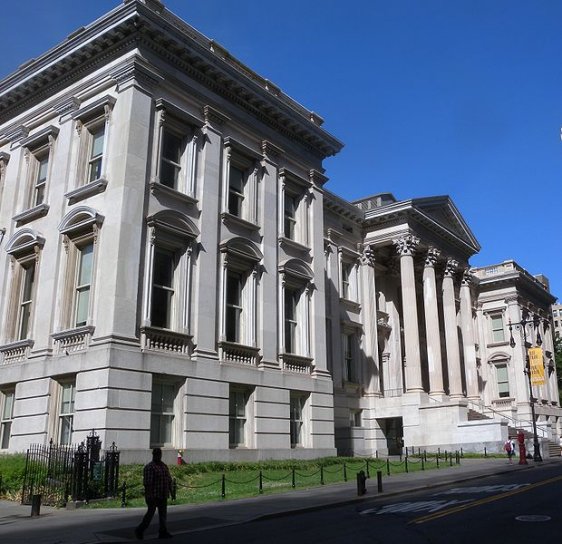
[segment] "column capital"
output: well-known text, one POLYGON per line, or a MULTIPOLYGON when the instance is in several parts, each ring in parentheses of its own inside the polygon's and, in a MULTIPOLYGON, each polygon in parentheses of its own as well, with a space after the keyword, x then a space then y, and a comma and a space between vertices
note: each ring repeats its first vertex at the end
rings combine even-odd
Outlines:
POLYGON ((456 273, 458 269, 459 263, 456 259, 448 258, 445 265, 444 276, 447 277, 451 277, 456 273))
POLYGON ((363 248, 362 256, 361 254, 360 260, 361 264, 367 266, 374 267, 376 260, 375 253, 374 249, 372 245, 368 245, 363 248))
POLYGON ((430 247, 427 251, 425 259, 425 266, 428 267, 434 267, 437 262, 438 259, 441 254, 440 250, 434 247, 430 247))
POLYGON ((393 240, 392 242, 396 248, 397 252, 402 256, 412 256, 416 250, 421 240, 417 237, 409 234, 393 240))
POLYGON ((509 305, 519 305, 520 303, 520 298, 519 296, 514 294, 515 295, 509 295, 504 298, 505 303, 509 305))
POLYGON ((461 285, 463 285, 471 287, 474 283, 474 275, 470 272, 470 268, 466 268, 462 270, 462 274, 461 285))

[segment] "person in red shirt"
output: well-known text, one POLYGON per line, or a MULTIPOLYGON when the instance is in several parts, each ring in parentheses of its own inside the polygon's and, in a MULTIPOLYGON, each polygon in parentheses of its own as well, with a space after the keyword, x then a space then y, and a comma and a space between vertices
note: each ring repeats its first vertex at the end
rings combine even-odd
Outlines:
POLYGON ((142 540, 144 532, 149 525, 157 508, 159 517, 159 538, 173 538, 167 529, 167 500, 172 488, 172 479, 168 468, 166 464, 162 462, 162 449, 156 448, 152 452, 153 460, 144 467, 143 480, 145 499, 147 506, 147 511, 138 527, 135 530, 135 535, 137 539, 142 540))

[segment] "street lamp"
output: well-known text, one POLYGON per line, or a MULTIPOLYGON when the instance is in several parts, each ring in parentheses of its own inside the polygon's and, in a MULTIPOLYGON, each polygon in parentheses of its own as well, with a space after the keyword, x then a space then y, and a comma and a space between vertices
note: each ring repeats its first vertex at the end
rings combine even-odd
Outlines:
MULTIPOLYGON (((534 447, 533 458, 534 461, 542 461, 539 442, 538 438, 535 411, 535 402, 537 399, 533 397, 532 386, 530 362, 529 354, 527 344, 527 337, 526 326, 531 323, 536 331, 536 345, 540 347, 542 344, 542 339, 540 335, 539 326, 542 320, 546 327, 550 324, 547 319, 543 319, 536 314, 532 318, 528 319, 523 318, 520 322, 514 325, 521 327, 523 331, 525 354, 525 361, 526 363, 524 372, 527 376, 529 389, 531 413, 532 417, 533 435, 533 449, 534 447)), ((512 323, 509 319, 510 343, 510 347, 515 349, 516 343, 512 333, 512 323)), ((554 363, 551 358, 548 365, 548 376, 550 377, 554 370, 554 363)))

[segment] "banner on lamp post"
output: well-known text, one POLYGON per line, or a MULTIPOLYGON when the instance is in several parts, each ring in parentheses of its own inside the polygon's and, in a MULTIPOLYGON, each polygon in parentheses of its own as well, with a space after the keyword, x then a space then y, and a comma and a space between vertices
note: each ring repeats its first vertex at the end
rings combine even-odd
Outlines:
POLYGON ((543 357, 543 350, 539 347, 534 348, 530 348, 528 352, 530 368, 531 382, 532 385, 543 385, 545 382, 545 377, 543 357))

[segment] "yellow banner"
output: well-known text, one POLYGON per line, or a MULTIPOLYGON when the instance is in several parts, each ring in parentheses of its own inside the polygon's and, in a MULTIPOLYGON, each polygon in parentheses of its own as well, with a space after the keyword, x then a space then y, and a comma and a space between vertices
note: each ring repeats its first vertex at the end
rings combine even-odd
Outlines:
POLYGON ((531 380, 532 385, 543 385, 545 382, 545 377, 543 357, 543 352, 541 348, 537 347, 535 348, 530 348, 528 351, 529 360, 530 364, 531 380))

